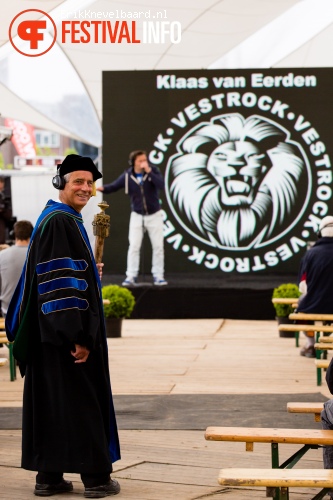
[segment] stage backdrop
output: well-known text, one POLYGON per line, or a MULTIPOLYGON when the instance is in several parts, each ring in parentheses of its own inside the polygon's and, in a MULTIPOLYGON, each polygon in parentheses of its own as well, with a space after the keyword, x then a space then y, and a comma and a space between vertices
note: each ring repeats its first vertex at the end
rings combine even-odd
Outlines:
MULTIPOLYGON (((129 151, 136 149, 146 149, 151 163, 159 168, 165 177, 166 189, 160 196, 165 219, 166 273, 210 273, 215 277, 233 273, 240 275, 296 272, 308 242, 316 241, 319 221, 327 214, 332 214, 332 157, 333 68, 277 69, 251 70, 131 71, 103 72, 103 166, 105 182, 111 182, 126 169, 129 151)), ((126 267, 127 235, 130 208, 128 196, 122 191, 105 197, 110 204, 111 234, 106 246, 105 258, 106 272, 123 273, 126 267)), ((145 242, 144 272, 150 272, 150 244, 145 242)))

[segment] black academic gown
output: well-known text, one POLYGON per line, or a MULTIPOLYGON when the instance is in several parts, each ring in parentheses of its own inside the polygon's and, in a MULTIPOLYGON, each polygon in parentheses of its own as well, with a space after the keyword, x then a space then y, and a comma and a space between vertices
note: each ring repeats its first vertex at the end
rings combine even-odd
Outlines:
POLYGON ((29 331, 26 360, 20 366, 25 376, 23 407, 22 450, 22 467, 29 470, 52 472, 99 473, 112 471, 112 463, 120 458, 118 435, 112 400, 109 375, 107 347, 104 331, 104 319, 101 309, 100 288, 96 278, 96 271, 87 237, 83 234, 79 214, 74 215, 57 211, 41 223, 34 234, 33 241, 28 251, 27 263, 24 269, 26 283, 32 284, 31 288, 26 286, 19 308, 23 316, 21 321, 27 325, 29 331), (71 351, 75 343, 91 348, 87 362, 75 364, 71 351))

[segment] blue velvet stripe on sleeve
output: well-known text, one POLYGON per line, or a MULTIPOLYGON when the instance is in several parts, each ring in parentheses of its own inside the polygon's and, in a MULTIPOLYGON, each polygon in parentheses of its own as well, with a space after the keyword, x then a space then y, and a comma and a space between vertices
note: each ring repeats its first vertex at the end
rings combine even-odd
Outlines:
POLYGON ((38 284, 38 293, 41 295, 52 292, 57 290, 66 289, 76 289, 81 291, 85 291, 88 286, 87 282, 83 279, 79 279, 72 277, 65 277, 61 278, 57 278, 38 284))
POLYGON ((74 260, 70 258, 59 258, 37 264, 36 269, 37 274, 40 275, 50 272, 65 269, 71 269, 77 271, 84 271, 88 267, 88 263, 84 260, 74 260))
POLYGON ((75 308, 81 310, 85 310, 88 308, 89 304, 87 300, 74 297, 67 297, 69 298, 64 298, 43 303, 41 309, 44 314, 47 314, 75 308))

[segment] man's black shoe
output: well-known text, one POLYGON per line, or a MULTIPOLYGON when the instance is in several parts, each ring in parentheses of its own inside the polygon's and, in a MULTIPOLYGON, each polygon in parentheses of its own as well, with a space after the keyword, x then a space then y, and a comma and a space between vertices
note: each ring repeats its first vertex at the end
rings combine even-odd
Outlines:
POLYGON ((61 493, 67 493, 72 491, 73 489, 73 485, 71 481, 67 481, 63 479, 60 483, 54 484, 40 484, 36 483, 34 493, 37 496, 49 496, 61 493))
POLYGON ((109 496, 118 494, 120 491, 120 487, 119 482, 113 479, 110 479, 110 480, 107 484, 95 487, 89 488, 85 488, 84 497, 89 498, 103 498, 109 496))

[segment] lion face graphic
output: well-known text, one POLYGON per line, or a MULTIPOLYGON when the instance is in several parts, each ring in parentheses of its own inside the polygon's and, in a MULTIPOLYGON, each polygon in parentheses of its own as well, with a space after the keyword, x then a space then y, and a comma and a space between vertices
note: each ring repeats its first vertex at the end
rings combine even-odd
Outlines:
POLYGON ((306 158, 299 144, 289 139, 289 134, 285 129, 262 117, 254 115, 246 119, 238 113, 222 115, 196 127, 180 140, 177 146, 179 153, 170 158, 167 168, 167 194, 171 207, 182 225, 202 241, 219 248, 244 249, 263 245, 281 233, 295 219, 293 209, 299 196, 305 198, 308 186, 306 158))
POLYGON ((251 205, 255 197, 256 188, 263 172, 268 169, 263 165, 264 156, 256 145, 247 141, 235 141, 233 142, 227 142, 214 149, 207 162, 207 169, 215 178, 221 187, 221 201, 223 205, 228 206, 251 205))

